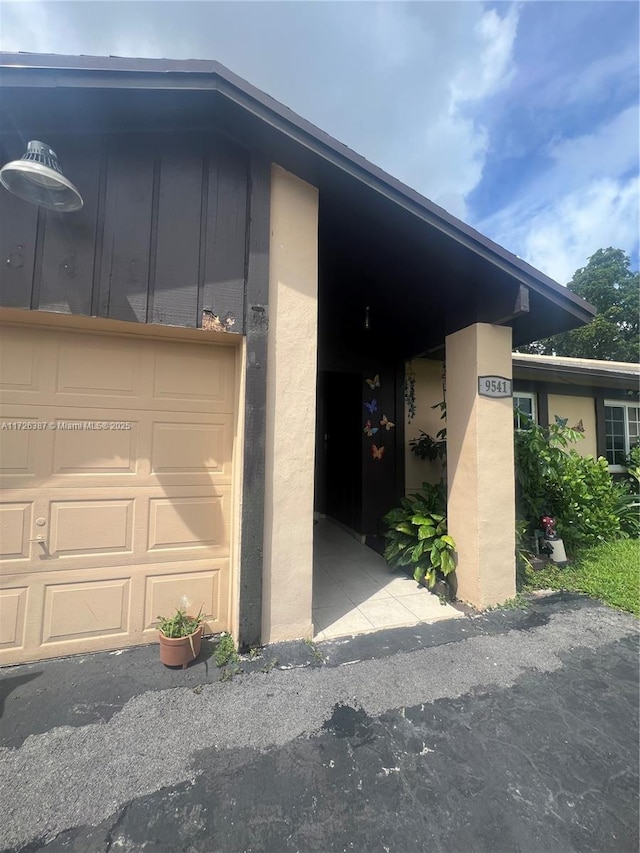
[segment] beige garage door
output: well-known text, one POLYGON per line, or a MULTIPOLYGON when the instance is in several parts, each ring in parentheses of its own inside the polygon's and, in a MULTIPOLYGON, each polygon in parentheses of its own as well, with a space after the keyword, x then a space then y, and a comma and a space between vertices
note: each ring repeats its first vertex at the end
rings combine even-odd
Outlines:
POLYGON ((182 604, 197 612, 201 606, 213 631, 225 630, 229 625, 230 541, 233 442, 235 427, 235 350, 232 346, 164 341, 73 331, 10 326, 2 328, 0 343, 0 373, 2 412, 0 429, 1 509, 0 663, 4 664, 154 641, 156 617, 182 604))

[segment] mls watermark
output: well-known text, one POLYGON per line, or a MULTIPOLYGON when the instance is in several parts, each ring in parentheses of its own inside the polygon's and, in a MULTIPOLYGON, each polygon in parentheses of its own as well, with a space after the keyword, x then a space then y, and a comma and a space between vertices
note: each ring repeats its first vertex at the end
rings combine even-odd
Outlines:
POLYGON ((18 420, 14 421, 1 421, 0 430, 5 431, 9 430, 16 431, 97 431, 124 431, 132 429, 132 422, 114 421, 55 421, 18 420))

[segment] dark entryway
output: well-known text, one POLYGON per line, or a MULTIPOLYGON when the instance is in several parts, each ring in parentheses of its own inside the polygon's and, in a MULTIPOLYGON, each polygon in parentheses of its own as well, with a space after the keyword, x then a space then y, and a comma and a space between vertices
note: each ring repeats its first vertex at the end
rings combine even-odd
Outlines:
POLYGON ((360 531, 362 514, 361 440, 358 428, 361 414, 360 387, 362 381, 359 374, 349 373, 325 372, 320 375, 318 418, 319 437, 316 470, 317 493, 316 498, 316 510, 339 521, 354 531, 360 531))
POLYGON ((364 537, 375 537, 382 533, 382 517, 398 502, 403 490, 404 454, 403 409, 398 404, 399 388, 396 370, 375 365, 370 371, 359 372, 321 371, 318 378, 318 396, 315 510, 334 519, 364 537))

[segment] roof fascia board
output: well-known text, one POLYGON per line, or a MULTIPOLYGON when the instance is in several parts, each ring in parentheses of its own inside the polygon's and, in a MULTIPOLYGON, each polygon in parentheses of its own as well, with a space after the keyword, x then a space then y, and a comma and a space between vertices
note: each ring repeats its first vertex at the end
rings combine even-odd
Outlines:
POLYGON ((571 292, 550 279, 541 282, 540 278, 501 255, 503 250, 496 252, 497 246, 477 232, 471 235, 460 229, 460 224, 442 209, 437 212, 429 209, 433 205, 417 193, 348 149, 337 151, 336 143, 324 143, 318 136, 281 115, 274 122, 271 109, 254 100, 243 91, 226 86, 223 82, 219 89, 220 93, 227 97, 298 144, 355 178, 362 183, 463 246, 528 287, 585 322, 591 321, 597 310, 583 301, 573 301, 571 292))
POLYGON ((47 57, 13 54, 0 57, 0 86, 9 84, 9 79, 1 81, 3 69, 14 86, 125 88, 147 88, 171 90, 205 90, 218 92, 311 153, 320 157, 471 251, 489 263, 573 315, 583 323, 591 320, 597 309, 448 213, 278 102, 216 62, 192 61, 177 66, 177 61, 126 60, 115 58, 106 59, 78 57, 47 57))
POLYGON ((604 381, 612 379, 638 383, 640 376, 637 371, 610 371, 601 369, 579 368, 563 365, 532 364, 531 362, 522 362, 513 357, 513 369, 521 376, 534 378, 538 376, 546 378, 549 374, 566 377, 588 377, 593 380, 600 380, 604 381))

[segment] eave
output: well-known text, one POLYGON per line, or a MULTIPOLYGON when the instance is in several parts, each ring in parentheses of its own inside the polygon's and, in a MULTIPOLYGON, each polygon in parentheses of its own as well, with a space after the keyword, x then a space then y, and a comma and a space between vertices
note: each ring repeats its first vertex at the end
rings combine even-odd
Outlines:
POLYGON ((445 270, 457 246, 459 255, 457 275, 465 292, 453 297, 452 307, 438 329, 432 328, 421 339, 417 329, 407 344, 405 358, 438 348, 458 324, 478 321, 506 324, 513 328, 514 346, 586 324, 595 316, 595 309, 570 291, 464 223, 216 62, 85 57, 0 53, 0 84, 5 92, 27 88, 160 93, 172 105, 188 91, 194 99, 194 112, 214 114, 222 131, 253 144, 273 160, 319 188, 329 224, 339 216, 343 200, 348 199, 357 210, 371 210, 383 235, 385 223, 399 222, 414 260, 412 284, 406 284, 408 300, 412 286, 418 299, 432 259, 445 270), (530 304, 522 311, 522 297, 530 304), (473 310, 463 311, 471 302, 473 310))

